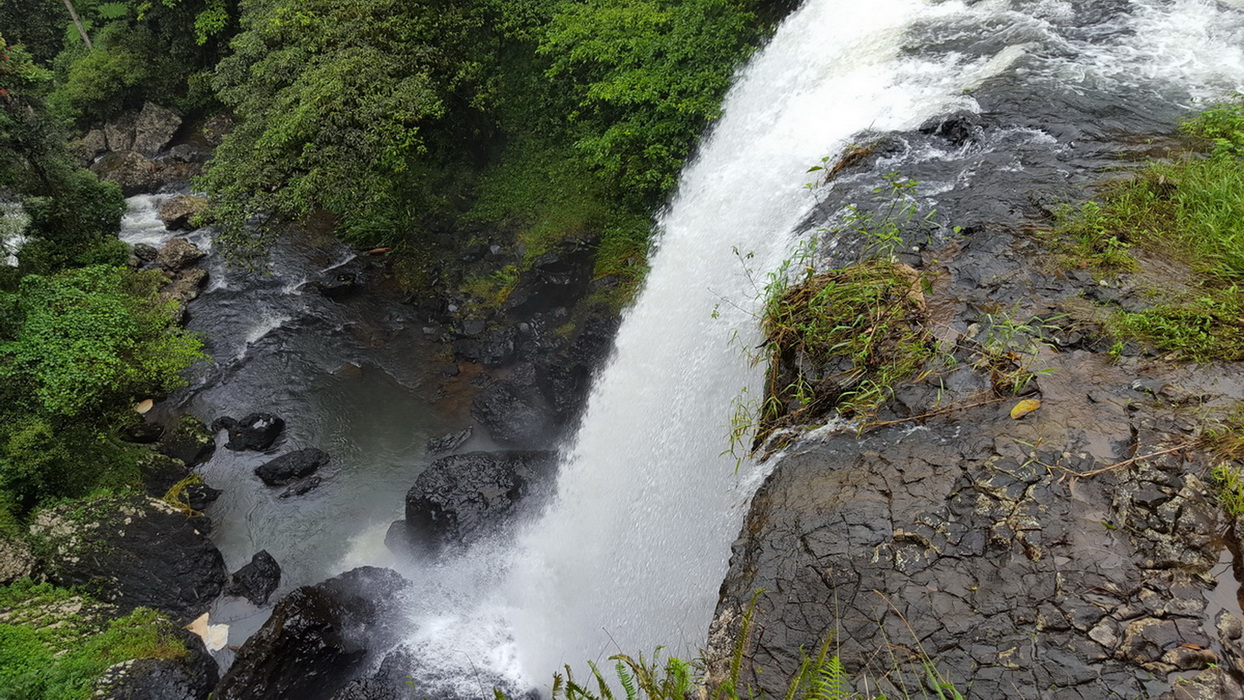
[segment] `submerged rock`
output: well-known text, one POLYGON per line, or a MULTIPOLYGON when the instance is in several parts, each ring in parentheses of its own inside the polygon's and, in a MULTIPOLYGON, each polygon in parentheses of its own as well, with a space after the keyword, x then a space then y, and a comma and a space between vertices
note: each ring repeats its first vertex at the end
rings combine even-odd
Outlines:
POLYGON ((506 525, 518 512, 520 505, 533 506, 550 493, 556 464, 556 452, 475 452, 438 459, 421 474, 406 496, 404 538, 400 528, 388 538, 397 547, 403 540, 416 546, 433 550, 452 544, 470 544, 506 525))
POLYGON ((378 653, 388 648, 406 627, 399 596, 410 584, 393 570, 363 567, 313 586, 299 587, 278 602, 269 621, 239 649, 234 663, 216 688, 214 696, 217 700, 266 700, 270 698, 297 698, 301 700, 318 700, 330 698, 362 668, 371 653, 378 653))
POLYGON ((266 413, 252 413, 239 420, 228 417, 222 417, 215 420, 211 427, 213 431, 228 430, 226 448, 236 451, 250 450, 263 451, 272 446, 285 426, 284 420, 272 414, 266 413))
POLYGON ((227 580, 222 556, 207 536, 210 524, 205 517, 191 517, 163 501, 143 496, 112 496, 68 503, 37 513, 29 531, 47 580, 62 587, 86 586, 99 598, 126 611, 145 606, 164 612, 177 621, 186 622, 206 611, 227 580))
POLYGON ((257 467, 254 471, 268 486, 282 486, 311 475, 328 462, 330 456, 325 452, 316 448, 305 448, 281 456, 257 467))
POLYGON ((265 549, 253 555, 251 561, 232 574, 229 583, 224 590, 224 594, 245 598, 253 604, 259 606, 266 604, 270 595, 279 587, 281 572, 279 565, 265 549))

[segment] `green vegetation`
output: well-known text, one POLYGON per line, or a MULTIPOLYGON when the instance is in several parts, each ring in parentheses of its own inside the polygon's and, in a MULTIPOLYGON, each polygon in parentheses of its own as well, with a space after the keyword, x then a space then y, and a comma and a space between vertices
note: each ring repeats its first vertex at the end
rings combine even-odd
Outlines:
MULTIPOLYGON (((245 0, 239 4, 240 30, 212 79, 219 96, 242 121, 219 149, 201 185, 210 192, 237 251, 255 252, 284 224, 327 212, 345 239, 360 246, 393 246, 400 255, 428 257, 432 232, 484 226, 511 233, 524 252, 516 272, 564 240, 596 240, 598 247, 597 276, 617 275, 614 295, 627 296, 644 269, 651 210, 662 201, 705 126, 716 116, 732 72, 762 34, 754 11, 742 0, 691 0, 684 2, 603 0, 489 1, 474 3, 245 0)), ((470 287, 486 305, 505 299, 506 286, 478 280, 470 287)))
POLYGON ((1106 323, 1106 331, 1120 341, 1134 340, 1179 358, 1198 362, 1244 360, 1244 298, 1240 286, 1244 281, 1244 160, 1244 101, 1215 107, 1185 122, 1180 129, 1190 141, 1191 152, 1171 162, 1154 162, 1129 179, 1106 185, 1095 201, 1060 212, 1052 235, 1070 263, 1102 271, 1141 272, 1145 260, 1171 259, 1187 271, 1182 286, 1168 274, 1148 287, 1155 304, 1141 311, 1112 313, 1106 323))
POLYGON ((107 620, 106 608, 72 591, 23 581, 7 587, 0 587, 0 696, 17 700, 83 700, 92 696, 95 682, 108 667, 125 660, 140 658, 176 659, 186 656, 187 650, 175 634, 173 625, 162 615, 143 608, 121 618, 107 620))
POLYGON ((1231 518, 1244 517, 1244 402, 1239 402, 1221 421, 1206 428, 1201 435, 1200 443, 1216 461, 1210 472, 1211 479, 1216 486, 1218 503, 1231 518))
POLYGON ((119 430, 134 415, 129 409, 137 399, 164 394, 181 383, 180 372, 201 357, 199 341, 177 326, 178 308, 156 292, 164 281, 158 272, 136 273, 122 267, 128 252, 116 236, 125 207, 119 188, 74 165, 64 148, 64 133, 43 107, 52 76, 20 48, 4 48, 0 54, 0 201, 12 202, 24 215, 8 218, 8 243, 18 236, 26 240, 17 252, 18 266, 0 265, 0 521, 21 517, 43 500, 86 495, 95 488, 135 486, 140 480, 139 450, 119 439, 119 430))

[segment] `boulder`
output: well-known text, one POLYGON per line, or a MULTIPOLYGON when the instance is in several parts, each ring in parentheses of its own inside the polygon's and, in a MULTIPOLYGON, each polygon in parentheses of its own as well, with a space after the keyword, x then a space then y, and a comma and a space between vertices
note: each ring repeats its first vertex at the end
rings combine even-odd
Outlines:
POLYGON ((525 364, 509 377, 489 383, 472 399, 471 414, 487 431, 494 440, 509 447, 534 447, 548 442, 556 427, 556 414, 536 382, 534 368, 525 364))
POLYGON ((189 468, 193 468, 209 460, 214 453, 216 448, 214 437, 200 420, 188 414, 183 414, 174 429, 165 433, 156 448, 161 454, 180 460, 189 468))
POLYGON ((265 700, 269 698, 298 698, 302 700, 320 700, 330 698, 360 670, 369 659, 369 652, 377 654, 387 649, 406 628, 400 595, 410 584, 393 570, 363 567, 313 586, 299 587, 279 601, 267 623, 238 650, 236 659, 215 690, 215 700, 265 700))
POLYGON ((441 651, 436 649, 415 649, 403 644, 387 654, 376 671, 369 676, 352 681, 332 696, 332 700, 407 700, 411 698, 434 698, 438 700, 476 700, 481 697, 481 690, 490 697, 488 690, 495 689, 511 700, 539 700, 541 694, 533 688, 524 688, 514 685, 512 680, 488 668, 482 667, 467 659, 447 659, 441 651), (467 664, 470 668, 454 667, 455 662, 467 664))
POLYGON ((159 249, 154 263, 162 269, 170 273, 178 272, 193 265, 206 256, 206 253, 190 242, 181 238, 172 238, 159 249))
POLYGON ((31 539, 47 579, 58 586, 88 586, 96 596, 127 611, 139 607, 149 607, 166 613, 176 621, 187 622, 206 611, 227 580, 222 556, 207 536, 209 522, 203 517, 191 517, 163 501, 140 495, 112 496, 67 503, 37 513, 31 526, 31 539))
POLYGON ((145 243, 138 243, 133 245, 132 252, 137 259, 143 263, 150 263, 154 262, 159 252, 156 247, 145 243))
POLYGON ((269 486, 283 486, 313 474, 328 462, 330 456, 325 452, 316 448, 305 448, 280 456, 261 465, 254 470, 255 474, 269 486))
POLYGON ((189 268, 176 273, 170 283, 160 290, 160 294, 163 298, 175 301, 183 306, 197 297, 206 283, 209 276, 207 271, 200 268, 189 268))
MULTIPOLYGON (((447 545, 467 545, 495 532, 515 517, 521 505, 536 505, 551 493, 557 458, 556 452, 477 452, 449 456, 436 460, 420 475, 405 498, 405 525, 408 541, 433 552, 447 545)), ((391 535, 387 540, 401 543, 399 536, 391 535)))
POLYGON ((35 558, 29 546, 21 540, 13 537, 0 537, 0 585, 7 585, 19 579, 31 576, 34 570, 35 558))
POLYGON ((166 146, 180 127, 182 120, 180 115, 170 109, 148 102, 144 106, 133 122, 133 137, 130 149, 149 157, 154 157, 166 146))
POLYGON ((123 115, 104 125, 103 129, 107 150, 117 152, 134 150, 134 127, 135 115, 131 112, 123 115))
POLYGON ((228 439, 225 446, 230 450, 239 451, 246 450, 263 451, 272 446, 285 426, 284 420, 272 414, 266 413, 252 413, 239 420, 228 417, 219 418, 210 426, 214 432, 223 429, 228 431, 228 439))
POLYGON ((207 700, 219 679, 218 666, 198 636, 183 630, 173 632, 183 638, 188 654, 180 659, 145 658, 127 661, 109 668, 96 683, 93 697, 108 700, 207 700))
POLYGON ((81 138, 71 144, 71 150, 81 163, 85 166, 89 166, 99 155, 108 151, 107 139, 102 129, 95 129, 88 132, 81 138))
POLYGON ((159 217, 169 231, 185 230, 190 231, 198 227, 195 223, 198 217, 206 212, 208 208, 208 201, 202 197, 181 194, 169 198, 160 203, 157 212, 159 217))
POLYGON ((230 582, 225 589, 225 594, 245 598, 253 604, 258 606, 266 604, 270 596, 279 586, 281 575, 280 567, 273 557, 264 549, 253 555, 251 561, 232 574, 230 582))
POLYGON ((202 511, 219 498, 223 491, 214 488, 204 483, 192 483, 185 487, 183 493, 187 505, 192 509, 196 511, 202 511))
POLYGON ((128 151, 112 151, 90 166, 90 170, 102 179, 116 182, 121 188, 123 194, 127 197, 156 191, 164 181, 157 164, 141 154, 128 151))

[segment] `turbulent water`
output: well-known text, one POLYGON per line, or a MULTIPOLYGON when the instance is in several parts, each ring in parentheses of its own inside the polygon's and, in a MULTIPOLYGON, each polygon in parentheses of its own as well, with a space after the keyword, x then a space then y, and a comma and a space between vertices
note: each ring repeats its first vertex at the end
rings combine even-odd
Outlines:
POLYGON ((801 225, 827 193, 811 191, 808 167, 871 134, 914 129, 928 118, 956 111, 982 112, 1006 124, 988 144, 952 149, 914 146, 881 163, 877 170, 911 168, 933 174, 923 194, 954 193, 947 214, 991 194, 984 184, 993 172, 1040 172, 1045 185, 1073 178, 1076 141, 1169 129, 1175 117, 1199 100, 1236 89, 1244 72, 1244 22, 1236 5, 1210 2, 957 2, 810 0, 781 26, 770 43, 739 76, 715 125, 658 223, 658 243, 647 285, 619 331, 614 355, 597 379, 580 431, 565 451, 555 504, 520 533, 517 546, 494 545, 420 575, 410 645, 452 678, 466 678, 468 695, 485 671, 546 688, 552 670, 621 652, 649 653, 661 644, 674 654, 693 654, 702 643, 744 507, 766 469, 726 455, 734 397, 757 395, 758 373, 743 352, 757 343, 757 289, 808 231, 801 225))
MULTIPOLYGON (((823 219, 890 169, 914 175, 943 220, 1016 216, 1034 186, 1053 192, 1089 178, 1095 162, 1083 145, 1170 129, 1178 115, 1202 101, 1240 88, 1244 69, 1244 9, 1236 1, 1152 0, 1083 2, 1033 1, 808 0, 737 77, 720 121, 712 128, 657 225, 657 245, 646 286, 623 320, 613 355, 597 378, 580 430, 564 451, 555 503, 505 541, 487 542, 451 560, 410 567, 409 633, 404 645, 420 661, 422 690, 435 693, 438 684, 470 696, 499 681, 546 688, 553 670, 624 651, 635 655, 665 645, 670 653, 692 655, 703 644, 718 588, 748 500, 766 468, 728 455, 733 399, 757 394, 759 376, 744 352, 758 343, 756 304, 766 278, 823 219), (813 187, 808 168, 880 133, 909 134, 929 118, 954 112, 976 113, 994 125, 987 140, 957 145, 911 138, 868 173, 847 176, 833 188, 813 187)), ((277 278, 240 280, 218 269, 193 326, 210 335, 217 364, 205 369, 189 404, 198 415, 268 409, 292 415, 292 446, 323 446, 347 456, 325 486, 297 505, 279 503, 262 487, 235 476, 253 466, 245 457, 223 454, 206 467, 208 482, 229 483, 224 503, 213 510, 219 540, 232 566, 266 546, 292 574, 286 588, 361 563, 393 564, 381 551, 379 524, 400 514, 400 495, 422 467, 421 439, 437 425, 417 377, 402 377, 392 350, 366 341, 368 337, 400 338, 405 317, 384 307, 368 314, 384 328, 374 334, 324 301, 297 294, 300 282, 339 262, 296 250, 284 254, 277 278)), ((158 236, 133 214, 128 237, 158 236)), ((424 347, 415 328, 402 351, 424 347)))

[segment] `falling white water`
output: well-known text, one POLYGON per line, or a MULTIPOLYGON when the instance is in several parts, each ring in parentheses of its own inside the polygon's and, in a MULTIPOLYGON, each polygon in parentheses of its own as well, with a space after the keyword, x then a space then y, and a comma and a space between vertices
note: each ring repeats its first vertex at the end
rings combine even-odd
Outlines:
POLYGON ((483 545, 463 558, 415 572, 414 625, 406 644, 424 658, 434 657, 448 675, 468 679, 460 691, 471 695, 480 667, 523 684, 546 686, 553 670, 618 653, 646 654, 663 644, 671 654, 693 655, 704 640, 720 582, 748 500, 764 474, 764 466, 736 462, 727 450, 733 399, 743 391, 757 396, 760 376, 743 351, 757 343, 757 285, 792 252, 799 226, 812 204, 807 167, 841 152, 861 131, 906 129, 954 108, 977 109, 966 92, 1025 58, 1035 35, 1060 49, 1034 59, 1053 80, 1120 80, 1120 76, 1172 75, 1208 92, 1241 61, 1240 49, 1204 15, 1232 11, 1196 0, 1138 2, 1118 19, 1146 32, 1145 46, 1174 44, 1219 52, 1212 62, 1188 63, 1187 52, 1149 53, 1109 40, 1054 36, 1051 23, 1074 10, 1068 3, 807 0, 741 74, 726 100, 723 116, 681 178, 677 194, 658 223, 658 245, 644 290, 619 329, 614 355, 596 381, 579 432, 560 469, 557 500, 510 545, 483 545), (903 51, 910 29, 942 22, 978 39, 988 22, 1003 28, 991 53, 903 51), (1193 18, 1174 28, 1159 20, 1186 14, 1193 18))
POLYGON ((659 243, 645 289, 621 325, 613 358, 596 382, 577 438, 561 468, 557 503, 525 534, 513 578, 516 608, 515 633, 522 666, 539 682, 553 669, 621 652, 649 654, 660 644, 681 655, 702 645, 722 574, 747 501, 758 478, 756 466, 746 463, 736 472, 736 460, 728 453, 732 399, 743 391, 757 397, 759 369, 751 366, 743 350, 757 344, 758 286, 792 249, 796 226, 810 206, 808 167, 837 152, 862 130, 911 128, 930 116, 971 102, 957 95, 967 81, 978 80, 985 65, 940 65, 898 58, 904 28, 911 22, 962 9, 956 2, 934 6, 915 0, 880 0, 868 3, 814 0, 786 21, 765 51, 742 74, 725 102, 725 112, 695 161, 683 173, 678 193, 659 222, 659 243))

